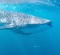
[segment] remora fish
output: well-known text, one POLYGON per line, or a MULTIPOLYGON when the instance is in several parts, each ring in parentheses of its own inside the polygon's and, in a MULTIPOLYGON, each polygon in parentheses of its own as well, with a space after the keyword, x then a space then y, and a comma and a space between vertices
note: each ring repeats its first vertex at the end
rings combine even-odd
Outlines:
POLYGON ((24 34, 28 34, 27 35, 31 33, 33 33, 40 30, 43 30, 43 27, 45 30, 45 26, 50 26, 51 22, 50 20, 45 19, 36 17, 28 14, 15 12, 9 11, 0 10, 0 29, 10 29, 18 33, 24 34))

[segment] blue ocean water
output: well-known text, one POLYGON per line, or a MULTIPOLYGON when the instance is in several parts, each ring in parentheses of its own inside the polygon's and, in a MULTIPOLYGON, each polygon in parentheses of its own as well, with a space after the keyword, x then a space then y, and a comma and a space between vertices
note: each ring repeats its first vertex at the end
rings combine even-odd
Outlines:
POLYGON ((60 24, 59 26, 60 22, 59 19, 60 21, 60 7, 59 6, 55 6, 44 4, 39 4, 41 3, 37 4, 29 4, 25 3, 23 4, 19 4, 15 5, 15 4, 10 5, 6 8, 5 9, 5 4, 0 4, 0 9, 8 10, 9 11, 20 12, 30 14, 35 16, 44 18, 48 19, 52 21, 52 27, 46 30, 44 30, 41 32, 36 33, 31 35, 25 35, 14 33, 14 32, 10 30, 7 30, 3 29, 5 30, 0 30, 0 55, 60 55, 60 24), (17 7, 13 9, 12 7, 14 7, 15 6, 17 7))

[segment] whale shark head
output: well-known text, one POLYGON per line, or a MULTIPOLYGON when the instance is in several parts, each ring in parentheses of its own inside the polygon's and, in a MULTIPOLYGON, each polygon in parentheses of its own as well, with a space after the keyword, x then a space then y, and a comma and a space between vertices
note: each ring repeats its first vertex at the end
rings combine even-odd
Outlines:
POLYGON ((10 12, 9 11, 0 11, 0 29, 11 29, 12 30, 18 31, 19 33, 25 33, 26 32, 26 33, 32 33, 32 31, 31 30, 33 30, 34 33, 36 31, 40 29, 44 26, 47 25, 47 26, 50 26, 51 22, 50 20, 44 19, 43 18, 39 18, 31 15, 25 14, 24 13, 10 12), (27 30, 28 30, 28 31, 27 30), (26 31, 27 31, 27 32, 26 31))

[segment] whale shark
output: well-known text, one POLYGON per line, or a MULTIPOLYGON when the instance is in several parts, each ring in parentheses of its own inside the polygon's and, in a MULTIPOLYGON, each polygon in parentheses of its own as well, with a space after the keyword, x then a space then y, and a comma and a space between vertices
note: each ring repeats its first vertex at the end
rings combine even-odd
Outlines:
POLYGON ((45 26, 46 26, 50 27, 52 22, 50 20, 38 17, 28 14, 17 12, 8 11, 4 10, 0 10, 0 29, 6 29, 13 30, 15 32, 22 34, 28 34, 26 35, 31 34, 40 30, 43 30, 43 27, 45 30, 45 26))

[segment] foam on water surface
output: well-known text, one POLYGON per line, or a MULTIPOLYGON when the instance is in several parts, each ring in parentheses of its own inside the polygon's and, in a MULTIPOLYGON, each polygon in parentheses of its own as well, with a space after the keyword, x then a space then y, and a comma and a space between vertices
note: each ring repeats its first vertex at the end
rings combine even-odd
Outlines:
POLYGON ((58 0, 0 0, 0 3, 9 4, 15 4, 28 3, 41 3, 49 5, 55 5, 60 6, 60 1, 58 0))

